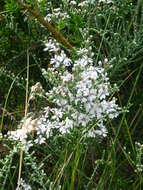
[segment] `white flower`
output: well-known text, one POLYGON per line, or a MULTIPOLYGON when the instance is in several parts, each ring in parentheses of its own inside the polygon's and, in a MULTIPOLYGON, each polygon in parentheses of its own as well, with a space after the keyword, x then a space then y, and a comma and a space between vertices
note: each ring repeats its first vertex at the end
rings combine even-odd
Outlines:
POLYGON ((77 68, 74 67, 81 66, 79 67, 83 68, 88 65, 93 64, 93 60, 87 56, 86 55, 84 56, 83 57, 76 61, 75 62, 73 69, 73 70, 77 68))
POLYGON ((102 3, 108 3, 106 4, 110 3, 113 3, 113 0, 100 0, 97 2, 102 3))
POLYGON ((96 80, 98 76, 97 71, 93 66, 88 66, 90 67, 86 69, 88 70, 83 71, 81 75, 84 80, 86 80, 91 79, 95 81, 96 80))
POLYGON ((55 69, 62 65, 66 67, 71 65, 72 62, 71 59, 68 58, 64 52, 65 51, 61 51, 61 52, 58 56, 57 54, 54 56, 55 57, 51 59, 50 64, 52 64, 53 65, 55 69))
POLYGON ((86 136, 89 137, 94 138, 98 136, 102 137, 106 137, 107 135, 107 130, 105 126, 104 127, 103 122, 99 123, 98 124, 98 129, 95 129, 93 128, 89 130, 86 136))
POLYGON ((37 138, 34 140, 35 144, 41 144, 45 143, 46 139, 47 138, 45 138, 41 135, 39 135, 38 138, 37 138))
POLYGON ((89 0, 85 0, 78 4, 79 7, 83 7, 88 5, 90 2, 89 0))
POLYGON ((77 5, 77 2, 73 0, 71 2, 70 0, 70 5, 77 5))
POLYGON ((101 66, 103 65, 101 61, 98 62, 99 67, 103 67, 101 66))
POLYGON ((108 63, 108 59, 106 57, 104 60, 104 64, 107 64, 108 63))
POLYGON ((65 128, 68 129, 72 129, 74 124, 73 120, 71 120, 67 117, 66 116, 65 123, 65 128))
POLYGON ((77 52, 78 55, 80 56, 84 56, 88 54, 88 49, 84 48, 80 48, 77 52))
POLYGON ((51 38, 49 41, 45 43, 46 48, 45 46, 44 51, 55 52, 56 54, 59 50, 59 45, 56 41, 55 43, 55 40, 51 40, 51 38))
POLYGON ((107 98, 105 97, 109 96, 108 84, 102 83, 103 84, 99 85, 98 95, 101 100, 107 98))
POLYGON ((21 177, 20 183, 20 187, 18 188, 17 186, 16 190, 32 190, 31 186, 28 184, 26 184, 25 179, 24 181, 21 177))
MULTIPOLYGON (((22 141, 23 131, 23 129, 18 129, 15 131, 9 131, 8 134, 9 138, 13 140, 18 140, 22 141)), ((26 137, 26 136, 25 135, 25 137, 26 137)))

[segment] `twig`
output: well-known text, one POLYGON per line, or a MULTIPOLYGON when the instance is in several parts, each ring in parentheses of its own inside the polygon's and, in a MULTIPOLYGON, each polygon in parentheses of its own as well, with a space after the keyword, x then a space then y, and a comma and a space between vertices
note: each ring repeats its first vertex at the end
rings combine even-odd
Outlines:
POLYGON ((74 50, 73 46, 69 43, 67 39, 65 38, 64 37, 56 27, 51 25, 39 12, 36 8, 29 5, 23 3, 22 0, 18 0, 18 5, 19 3, 20 7, 26 11, 30 12, 33 16, 35 18, 44 26, 49 30, 54 38, 59 42, 69 49, 74 50))

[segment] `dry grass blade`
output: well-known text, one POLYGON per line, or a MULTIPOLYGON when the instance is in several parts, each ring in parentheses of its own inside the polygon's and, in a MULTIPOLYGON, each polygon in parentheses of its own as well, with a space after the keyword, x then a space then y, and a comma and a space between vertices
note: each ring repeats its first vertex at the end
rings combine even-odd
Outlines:
MULTIPOLYGON (((23 129, 22 140, 22 144, 24 140, 24 136, 26 131, 26 126, 27 128, 26 123, 27 114, 28 106, 28 93, 29 79, 29 49, 27 49, 27 71, 26 86, 26 91, 25 106, 25 111, 24 124, 23 129)), ((18 190, 20 190, 20 183, 22 168, 23 153, 23 149, 21 147, 20 151, 20 155, 19 166, 18 181, 18 190)))

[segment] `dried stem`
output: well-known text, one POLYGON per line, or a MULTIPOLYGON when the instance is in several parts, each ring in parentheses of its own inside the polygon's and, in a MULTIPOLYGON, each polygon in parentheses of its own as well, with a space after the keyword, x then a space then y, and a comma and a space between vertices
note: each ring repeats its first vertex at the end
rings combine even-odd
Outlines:
MULTIPOLYGON (((23 127, 22 140, 22 145, 24 141, 24 137, 26 132, 26 126, 27 128, 26 123, 27 114, 28 106, 28 93, 29 79, 29 49, 27 49, 27 71, 26 86, 26 91, 25 106, 25 110, 24 123, 23 127)), ((20 181, 21 177, 22 168, 23 154, 23 150, 21 146, 20 153, 19 167, 18 180, 18 185, 17 189, 20 190, 20 183, 21 179, 20 181)))
POLYGON ((36 8, 29 5, 25 4, 20 0, 18 0, 18 2, 21 8, 25 10, 26 11, 30 12, 33 16, 35 18, 45 27, 49 30, 54 38, 59 42, 69 49, 74 50, 73 46, 69 43, 67 39, 65 38, 64 37, 56 27, 51 25, 48 21, 44 19, 44 18, 39 12, 36 8))

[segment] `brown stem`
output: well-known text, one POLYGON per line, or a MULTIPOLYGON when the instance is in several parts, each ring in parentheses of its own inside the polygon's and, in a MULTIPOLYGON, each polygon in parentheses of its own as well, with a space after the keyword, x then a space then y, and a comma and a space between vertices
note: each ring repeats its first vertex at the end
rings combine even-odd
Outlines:
POLYGON ((70 44, 66 38, 64 38, 64 37, 56 27, 54 27, 46 20, 44 18, 39 12, 38 10, 30 6, 23 3, 22 0, 18 0, 18 2, 21 8, 25 10, 26 11, 30 12, 34 17, 35 18, 44 26, 49 30, 54 38, 59 42, 69 49, 74 50, 74 47, 70 44))

